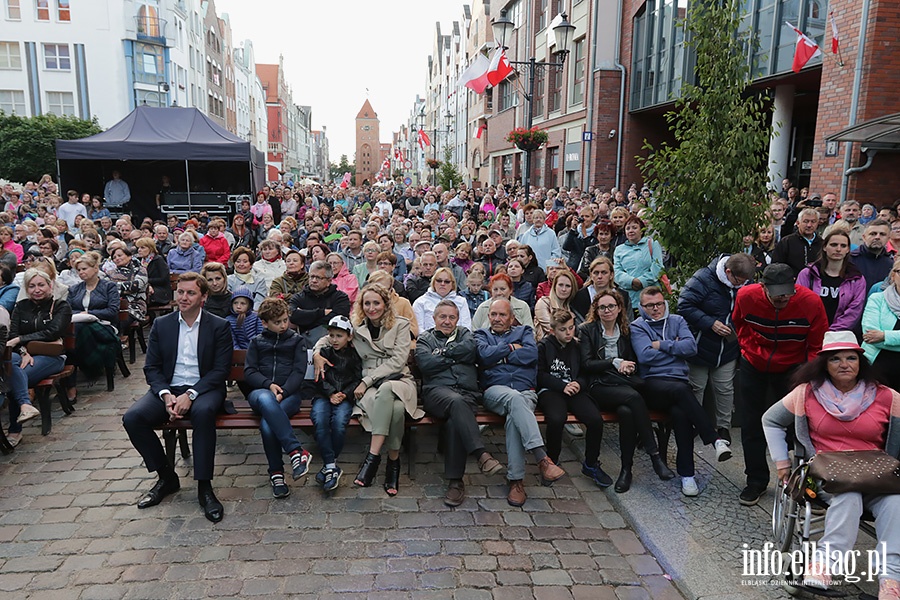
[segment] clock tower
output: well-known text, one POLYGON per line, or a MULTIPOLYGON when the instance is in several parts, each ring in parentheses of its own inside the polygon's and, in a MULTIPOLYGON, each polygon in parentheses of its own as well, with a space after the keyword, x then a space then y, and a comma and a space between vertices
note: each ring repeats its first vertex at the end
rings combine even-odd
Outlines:
POLYGON ((375 176, 381 168, 382 159, 380 147, 379 128, 379 119, 367 98, 356 117, 356 171, 355 184, 360 187, 366 179, 370 184, 375 182, 375 176))

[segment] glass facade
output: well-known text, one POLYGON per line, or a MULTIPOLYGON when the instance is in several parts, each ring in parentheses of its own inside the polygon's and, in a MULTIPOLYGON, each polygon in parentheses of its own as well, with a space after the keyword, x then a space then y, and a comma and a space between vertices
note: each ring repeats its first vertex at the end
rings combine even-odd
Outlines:
MULTIPOLYGON (((630 106, 632 111, 670 102, 677 98, 684 80, 692 81, 695 62, 693 51, 685 48, 682 22, 689 9, 689 0, 647 0, 633 21, 633 37, 630 106)), ((796 34, 785 22, 795 25, 823 47, 827 22, 828 0, 741 0, 741 27, 743 31, 749 30, 758 42, 755 49, 748 48, 747 52, 754 78, 764 78, 790 72, 797 38, 796 34)), ((809 64, 819 64, 822 59, 818 57, 809 64)))

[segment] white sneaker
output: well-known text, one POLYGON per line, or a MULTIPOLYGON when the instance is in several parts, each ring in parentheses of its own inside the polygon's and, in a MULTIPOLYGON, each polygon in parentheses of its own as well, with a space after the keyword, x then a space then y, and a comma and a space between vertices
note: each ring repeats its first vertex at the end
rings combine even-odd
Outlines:
POLYGON ((716 453, 717 460, 721 462, 729 460, 732 456, 732 452, 730 448, 730 444, 725 440, 720 438, 715 441, 714 446, 716 453))
POLYGON ((570 423, 565 425, 565 431, 569 433, 573 437, 579 438, 584 436, 584 432, 579 425, 574 423, 570 423))
POLYGON ((699 495, 699 490, 698 486, 694 477, 682 477, 682 493, 686 496, 690 497, 694 497, 699 495))
POLYGON ((21 424, 36 417, 40 417, 40 411, 32 405, 27 403, 20 406, 20 415, 18 416, 17 423, 21 424))

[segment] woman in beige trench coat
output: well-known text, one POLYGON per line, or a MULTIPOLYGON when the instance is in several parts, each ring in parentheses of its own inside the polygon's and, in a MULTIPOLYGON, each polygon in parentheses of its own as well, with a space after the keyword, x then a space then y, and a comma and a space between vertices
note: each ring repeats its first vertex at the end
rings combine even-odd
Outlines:
MULTIPOLYGON (((387 445, 388 457, 385 474, 384 489, 388 495, 395 496, 399 490, 400 463, 399 459, 406 414, 418 420, 425 414, 417 405, 416 386, 407 364, 410 350, 410 321, 395 314, 391 292, 380 285, 367 285, 360 292, 354 304, 351 319, 354 325, 353 345, 362 360, 363 379, 355 391, 356 406, 354 410, 364 428, 372 434, 369 451, 354 482, 358 486, 367 487, 371 485, 380 464, 382 447, 387 445)), ((318 376, 326 367, 326 363, 317 353, 314 359, 318 376)))

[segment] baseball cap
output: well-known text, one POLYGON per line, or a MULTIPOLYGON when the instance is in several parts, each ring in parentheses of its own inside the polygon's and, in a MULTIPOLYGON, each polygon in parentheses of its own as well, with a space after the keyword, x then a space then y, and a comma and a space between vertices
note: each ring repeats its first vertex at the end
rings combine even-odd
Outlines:
POLYGON ((333 328, 342 330, 352 334, 353 330, 353 326, 349 319, 343 315, 339 315, 332 318, 328 323, 328 327, 329 329, 333 328))
POLYGON ((782 263, 774 263, 767 266, 763 272, 762 278, 762 282, 765 286, 770 296, 784 296, 793 295, 795 291, 794 285, 796 280, 791 267, 782 263))

